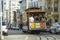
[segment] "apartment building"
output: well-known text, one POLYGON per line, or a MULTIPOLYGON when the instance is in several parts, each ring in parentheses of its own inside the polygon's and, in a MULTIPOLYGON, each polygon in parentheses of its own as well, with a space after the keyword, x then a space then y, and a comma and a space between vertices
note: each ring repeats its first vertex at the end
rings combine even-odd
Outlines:
POLYGON ((22 0, 22 3, 20 3, 21 6, 21 10, 19 10, 23 13, 25 9, 27 9, 31 7, 40 7, 42 11, 45 11, 46 13, 46 15, 47 17, 52 19, 52 22, 58 22, 60 18, 59 15, 59 5, 58 7, 59 3, 59 0, 22 0))
POLYGON ((21 10, 20 11, 22 12, 26 9, 33 7, 37 7, 41 8, 42 11, 45 11, 45 7, 46 3, 45 5, 45 0, 22 0, 22 3, 20 3, 21 7, 21 10))
POLYGON ((13 24, 15 19, 17 18, 18 20, 17 16, 19 15, 17 11, 18 9, 19 11, 20 7, 19 0, 10 0, 9 3, 9 4, 10 16, 11 20, 10 18, 11 24, 13 24), (16 13, 16 18, 14 18, 14 17, 16 13))
MULTIPOLYGON (((14 19, 14 12, 15 10, 18 14, 17 10, 21 9, 20 8, 19 0, 2 0, 2 9, 3 15, 2 13, 3 17, 3 21, 5 21, 9 22, 10 21, 11 25, 13 23, 14 19)), ((20 14, 16 15, 17 16, 20 14)))
POLYGON ((9 12, 9 1, 7 0, 2 0, 2 15, 3 21, 4 21, 8 22, 9 16, 8 17, 9 13, 8 10, 9 12))
POLYGON ((58 20, 59 15, 58 10, 58 0, 48 0, 47 3, 47 9, 48 7, 47 12, 48 15, 46 16, 49 16, 52 20, 52 22, 58 22, 59 18, 58 20))

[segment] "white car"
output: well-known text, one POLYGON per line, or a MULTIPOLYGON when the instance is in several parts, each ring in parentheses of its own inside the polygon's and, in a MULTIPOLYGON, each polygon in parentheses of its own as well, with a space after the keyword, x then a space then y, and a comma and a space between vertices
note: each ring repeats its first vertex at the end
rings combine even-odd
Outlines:
POLYGON ((60 23, 56 22, 58 23, 54 23, 51 25, 50 32, 53 33, 59 33, 60 31, 60 23))
POLYGON ((8 33, 7 34, 8 29, 7 24, 6 22, 2 22, 2 31, 3 35, 7 35, 8 33))

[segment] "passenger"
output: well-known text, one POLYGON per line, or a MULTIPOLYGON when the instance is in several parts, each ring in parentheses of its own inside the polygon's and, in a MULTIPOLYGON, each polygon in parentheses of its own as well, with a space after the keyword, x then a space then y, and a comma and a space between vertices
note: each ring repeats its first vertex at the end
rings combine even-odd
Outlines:
POLYGON ((35 16, 35 20, 39 20, 38 16, 35 16))
POLYGON ((39 19, 41 22, 42 17, 43 16, 39 14, 39 19))
POLYGON ((34 22, 34 17, 31 15, 30 14, 29 21, 30 22, 34 22))

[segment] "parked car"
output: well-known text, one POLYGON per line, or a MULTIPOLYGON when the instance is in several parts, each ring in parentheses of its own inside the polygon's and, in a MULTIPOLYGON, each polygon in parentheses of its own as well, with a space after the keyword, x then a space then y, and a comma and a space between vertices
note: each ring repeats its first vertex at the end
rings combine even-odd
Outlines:
POLYGON ((15 30, 19 30, 19 26, 11 25, 11 29, 15 30))
POLYGON ((8 28, 7 23, 6 22, 2 22, 2 31, 3 35, 7 35, 8 33, 7 34, 8 28))
POLYGON ((8 28, 9 30, 13 28, 10 27, 13 25, 9 24, 8 25, 9 27, 8 28))
POLYGON ((52 23, 52 24, 50 28, 50 32, 53 33, 59 33, 60 31, 60 23, 56 22, 58 23, 52 23))
POLYGON ((45 26, 46 28, 46 32, 49 32, 50 31, 50 27, 51 27, 50 23, 47 21, 45 26))

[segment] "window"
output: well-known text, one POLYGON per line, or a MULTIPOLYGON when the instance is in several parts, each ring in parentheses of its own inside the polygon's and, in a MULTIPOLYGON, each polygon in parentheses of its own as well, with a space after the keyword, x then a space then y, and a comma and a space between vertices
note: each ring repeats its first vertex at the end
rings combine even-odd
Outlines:
POLYGON ((37 1, 35 2, 34 3, 34 7, 38 7, 38 1, 37 1))
POLYGON ((54 0, 54 11, 57 12, 58 12, 58 0, 54 0))
POLYGON ((40 6, 41 11, 42 10, 42 6, 40 6))
POLYGON ((54 7, 54 11, 57 12, 58 12, 58 4, 55 4, 54 7))
POLYGON ((38 7, 38 1, 34 0, 36 1, 29 1, 28 3, 29 7, 38 7))
POLYGON ((6 25, 6 22, 2 22, 2 25, 6 25))
POLYGON ((6 20, 2 20, 2 25, 6 25, 6 20))

